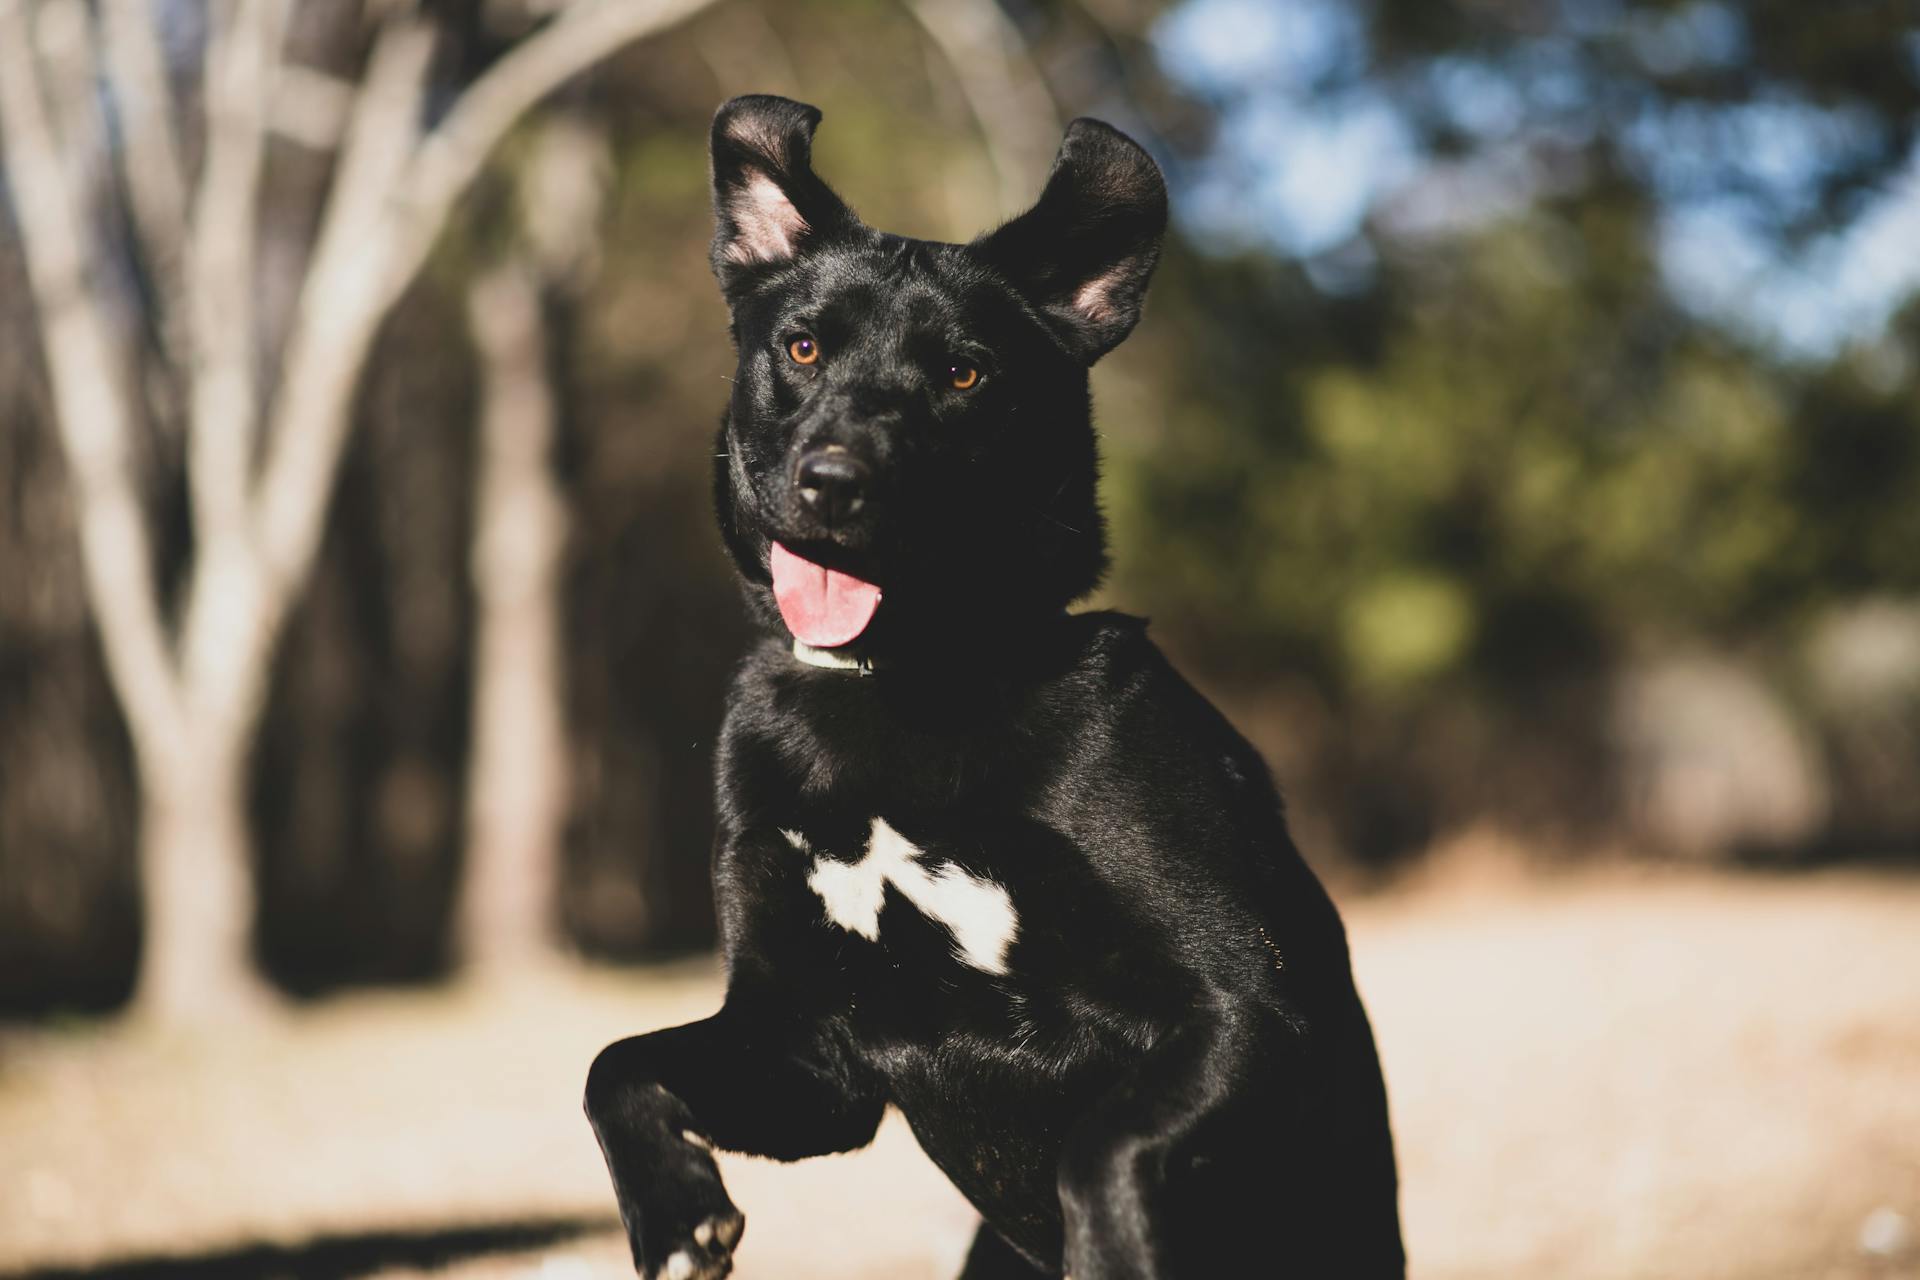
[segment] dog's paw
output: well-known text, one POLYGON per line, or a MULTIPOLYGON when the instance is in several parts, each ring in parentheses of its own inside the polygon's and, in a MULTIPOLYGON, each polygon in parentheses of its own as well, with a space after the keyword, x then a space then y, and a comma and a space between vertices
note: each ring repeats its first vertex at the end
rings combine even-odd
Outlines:
POLYGON ((680 1238, 668 1242, 659 1255, 660 1261, 652 1270, 645 1273, 647 1280, 720 1280, 732 1271, 732 1251, 744 1231, 744 1217, 736 1208, 703 1218, 680 1238))
POLYGON ((645 1153, 645 1158, 623 1163, 622 1176, 616 1176, 616 1190, 639 1280, 720 1280, 732 1271, 732 1253, 744 1230, 744 1218, 727 1193, 709 1146, 690 1133, 645 1153))

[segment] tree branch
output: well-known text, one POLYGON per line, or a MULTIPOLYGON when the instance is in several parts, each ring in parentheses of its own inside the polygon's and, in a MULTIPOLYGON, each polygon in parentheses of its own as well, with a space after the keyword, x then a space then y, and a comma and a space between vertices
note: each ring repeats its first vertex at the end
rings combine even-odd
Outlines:
POLYGON ((400 237, 400 264, 408 280, 439 234, 456 200, 472 183, 496 145, 524 114, 566 80, 633 41, 676 24, 709 5, 713 0, 577 0, 556 19, 503 56, 469 87, 424 142, 395 211, 400 237))
POLYGON ((247 515, 255 555, 246 572, 207 586, 204 608, 190 610, 183 644, 185 667, 212 680, 220 714, 246 718, 262 698, 269 656, 290 600, 315 555, 339 457, 351 419, 351 399, 369 346, 392 296, 391 239, 380 215, 413 147, 434 40, 433 28, 409 16, 391 18, 378 36, 360 87, 283 358, 283 375, 276 394, 266 455, 247 515))
POLYGON ((174 124, 175 108, 164 57, 153 23, 151 0, 103 0, 99 7, 101 38, 120 139, 120 160, 127 185, 134 227, 160 302, 156 326, 167 358, 178 368, 185 369, 187 354, 180 309, 185 295, 186 211, 185 171, 174 124))
POLYGON ((571 76, 625 44, 682 20, 712 0, 582 0, 501 58, 459 97, 446 116, 410 157, 433 34, 413 19, 391 18, 359 95, 318 248, 300 301, 275 410, 273 437, 255 508, 257 534, 272 591, 281 597, 303 578, 317 545, 325 504, 350 422, 351 396, 379 322, 417 273, 454 207, 495 147, 522 114, 571 76))
POLYGON ((338 144, 349 120, 354 98, 354 85, 316 69, 289 63, 280 68, 270 114, 270 125, 279 136, 316 151, 330 150, 338 144))
POLYGON ((1029 205, 1052 158, 1059 134, 1058 111, 1038 72, 1023 38, 994 0, 910 0, 907 7, 946 61, 980 130, 998 182, 1001 216, 1010 216, 1029 205))
POLYGON ((50 119, 49 132, 60 148, 60 159, 70 175, 77 208, 90 211, 85 198, 101 173, 101 161, 108 151, 98 99, 93 89, 99 77, 90 10, 84 0, 39 0, 29 11, 33 42, 31 46, 50 119))
POLYGON ((412 15, 387 18, 357 94, 321 230, 296 311, 271 419, 272 427, 251 513, 259 568, 254 628, 197 627, 191 614, 185 653, 189 671, 225 663, 235 706, 252 706, 262 694, 267 658, 291 597, 316 555, 334 479, 352 420, 352 397, 379 324, 416 275, 454 207, 500 140, 523 114, 566 79, 625 44, 681 20, 712 0, 582 0, 505 55, 462 93, 434 131, 416 146, 434 32, 412 15))
MULTIPOLYGON (((0 0, 0 133, 53 392, 57 425, 73 488, 84 570, 109 672, 146 771, 158 770, 179 755, 186 725, 160 611, 146 526, 131 473, 131 408, 123 375, 125 368, 103 300, 87 269, 100 256, 83 232, 87 223, 50 124, 27 22, 20 0, 0 0)), ((68 90, 86 96, 93 86, 84 82, 68 90)))
POLYGON ((245 551, 247 499, 258 405, 255 377, 255 254, 260 183, 264 160, 267 115, 289 12, 287 0, 231 0, 217 12, 207 60, 207 143, 203 174, 194 205, 188 285, 193 357, 189 449, 189 479, 199 553, 218 548, 245 551))

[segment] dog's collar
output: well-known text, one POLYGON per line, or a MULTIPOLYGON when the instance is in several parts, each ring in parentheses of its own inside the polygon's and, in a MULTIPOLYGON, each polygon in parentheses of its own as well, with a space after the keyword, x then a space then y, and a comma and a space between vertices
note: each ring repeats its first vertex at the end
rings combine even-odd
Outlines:
POLYGON ((874 674, 877 666, 872 659, 859 657, 836 650, 819 648, 807 644, 796 637, 793 642, 792 653, 798 661, 815 667, 866 676, 874 674))

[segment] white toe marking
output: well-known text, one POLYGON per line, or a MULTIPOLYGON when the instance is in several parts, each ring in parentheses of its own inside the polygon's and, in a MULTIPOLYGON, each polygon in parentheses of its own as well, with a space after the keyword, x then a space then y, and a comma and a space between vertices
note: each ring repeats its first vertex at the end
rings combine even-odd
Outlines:
MULTIPOLYGON (((974 876, 953 863, 941 863, 930 869, 918 860, 922 851, 880 818, 874 817, 864 858, 850 864, 819 857, 807 882, 822 901, 828 920, 873 942, 879 938, 879 917, 888 883, 924 914, 945 926, 953 936, 960 960, 995 976, 1007 973, 1006 956, 1018 932, 1018 917, 1005 887, 974 876)), ((783 833, 798 851, 811 852, 804 838, 791 831, 783 833)))
POLYGON ((694 1242, 703 1248, 710 1244, 714 1237, 714 1227, 712 1221, 708 1220, 697 1225, 693 1233, 694 1242))
POLYGON ((684 1251, 677 1251, 668 1258, 662 1273, 666 1280, 691 1280, 696 1270, 696 1264, 691 1255, 684 1251))
POLYGON ((684 1141, 703 1150, 709 1151, 713 1150, 712 1144, 705 1138, 691 1129, 684 1129, 681 1135, 684 1141))

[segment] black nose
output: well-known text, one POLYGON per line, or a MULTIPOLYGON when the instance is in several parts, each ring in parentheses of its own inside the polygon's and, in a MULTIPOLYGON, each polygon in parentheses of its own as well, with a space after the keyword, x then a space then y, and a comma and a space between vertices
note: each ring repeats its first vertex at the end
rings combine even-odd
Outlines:
POLYGON ((843 522, 859 512, 865 503, 871 473, 867 465, 840 446, 829 446, 807 452, 801 458, 796 469, 796 479, 800 498, 807 510, 824 525, 831 527, 843 522))

